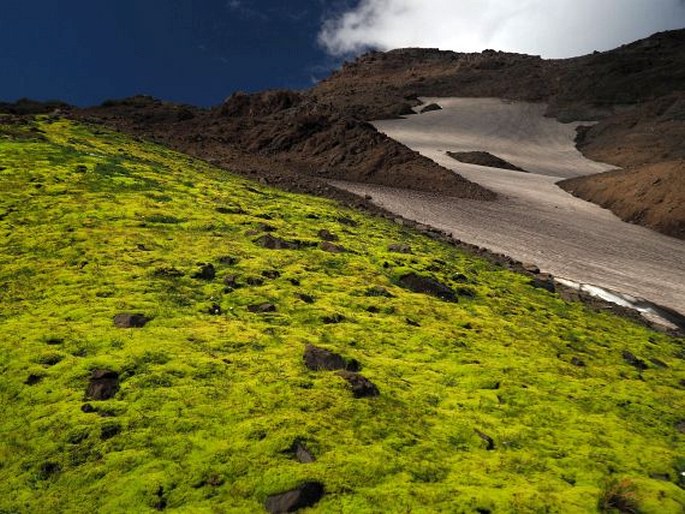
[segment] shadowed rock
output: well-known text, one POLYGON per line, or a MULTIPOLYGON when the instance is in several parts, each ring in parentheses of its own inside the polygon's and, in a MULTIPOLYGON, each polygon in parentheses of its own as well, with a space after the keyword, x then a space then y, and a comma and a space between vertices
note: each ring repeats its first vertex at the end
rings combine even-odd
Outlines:
POLYGON ((260 237, 254 241, 258 245, 268 249, 283 250, 296 250, 302 247, 302 243, 299 241, 287 241, 271 235, 272 234, 267 234, 260 237))
POLYGON ((494 450, 496 446, 494 440, 489 436, 481 431, 477 429, 475 429, 476 434, 486 443, 486 449, 489 451, 494 450))
POLYGON ((324 485, 316 480, 304 483, 292 490, 280 494, 269 496, 265 502, 265 507, 268 512, 272 514, 279 514, 293 512, 304 508, 311 507, 321 500, 324 494, 324 485))
POLYGON ((248 311, 254 313, 271 313, 276 312, 277 309, 275 305, 271 303, 263 303, 259 304, 254 304, 247 307, 248 311))
POLYGON ((332 253, 343 253, 347 252, 346 248, 340 245, 337 245, 328 241, 324 241, 320 243, 320 248, 325 251, 332 253))
POLYGON ((311 295, 304 293, 297 293, 297 297, 305 303, 307 304, 311 304, 315 303, 316 299, 311 295))
POLYGON ((339 240, 338 236, 325 229, 323 229, 318 232, 318 237, 323 240, 326 241, 334 242, 339 240))
POLYGON ((322 348, 317 347, 308 343, 305 348, 303 359, 306 366, 310 369, 316 371, 322 371, 345 370, 355 372, 360 370, 360 366, 359 362, 353 359, 346 359, 338 354, 322 348))
POLYGON ((298 439, 294 441, 290 448, 286 451, 294 458, 301 463, 305 464, 314 462, 316 460, 314 456, 311 452, 306 446, 305 443, 298 439))
POLYGON ((207 280, 209 281, 214 279, 216 275, 216 271, 212 263, 208 263, 210 264, 205 264, 201 265, 199 270, 192 275, 192 278, 203 280, 207 280))
POLYGON ((422 108, 419 112, 423 113, 435 111, 442 110, 442 108, 439 104, 435 103, 430 103, 422 108))
POLYGON ((482 151, 460 152, 455 152, 447 151, 447 155, 463 163, 479 165, 489 167, 523 172, 527 173, 527 171, 504 160, 488 152, 482 151))
POLYGON ((454 291, 449 287, 430 277, 421 276, 413 272, 402 276, 399 280, 399 284, 413 292, 428 294, 450 302, 457 302, 458 300, 454 291))
POLYGON ((545 273, 540 273, 533 278, 530 283, 534 288, 544 289, 551 293, 556 293, 556 287, 552 275, 545 273))
POLYGON ((265 278, 272 280, 279 278, 280 278, 281 274, 279 271, 275 270, 264 270, 266 271, 262 271, 261 275, 265 278))
POLYGON ((351 387, 354 398, 374 397, 379 396, 380 393, 376 385, 374 384, 368 379, 359 373, 344 370, 338 372, 338 375, 348 382, 351 387))
POLYGON ((111 398, 115 395, 119 388, 119 378, 118 373, 110 370, 98 369, 93 371, 90 378, 90 382, 87 388, 86 397, 93 400, 106 400, 111 398))
POLYGON ((636 368, 637 370, 642 371, 648 369, 649 366, 647 364, 644 360, 640 359, 628 350, 624 350, 622 353, 622 356, 625 362, 636 368))
POLYGON ((214 303, 208 310, 209 315, 220 315, 222 314, 222 310, 219 304, 214 303))
POLYGON ((346 318, 342 315, 337 313, 332 315, 323 317, 321 321, 325 324, 335 324, 343 322, 346 318))
POLYGON ((411 246, 405 243, 397 243, 389 245, 388 250, 388 251, 396 253, 408 254, 412 253, 412 251, 411 246))
POLYGON ((114 316, 113 320, 116 327, 121 328, 142 328, 151 320, 142 314, 125 313, 121 313, 114 316))

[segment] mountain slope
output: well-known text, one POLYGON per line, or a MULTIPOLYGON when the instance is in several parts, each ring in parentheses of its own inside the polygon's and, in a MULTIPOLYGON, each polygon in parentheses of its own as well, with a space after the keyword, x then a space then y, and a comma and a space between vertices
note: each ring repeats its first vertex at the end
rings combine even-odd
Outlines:
POLYGON ((324 494, 310 512, 447 511, 459 512, 594 511, 634 497, 642 512, 681 513, 683 506, 685 372, 681 342, 609 314, 599 314, 530 285, 530 280, 389 222, 343 209, 332 201, 287 193, 261 186, 162 147, 62 120, 43 120, 35 124, 4 118, 0 134, 0 285, 0 321, 3 337, 0 353, 0 512, 255 512, 279 500, 269 497, 310 481, 323 484, 324 494), (348 368, 357 369, 378 388, 379 396, 355 398, 354 391, 373 395, 374 388, 355 375, 310 370, 302 359, 307 343, 342 355, 348 368))
POLYGON ((373 52, 359 58, 313 88, 312 94, 318 101, 332 104, 363 119, 393 118, 405 114, 419 102, 418 97, 490 97, 548 103, 547 114, 563 121, 600 120, 599 124, 583 132, 579 148, 589 158, 627 168, 622 172, 574 180, 566 187, 582 197, 610 208, 624 220, 639 223, 676 237, 684 238, 685 214, 680 206, 685 205, 685 179, 682 175, 685 122, 682 97, 685 91, 685 29, 659 33, 640 41, 609 51, 565 60, 544 60, 537 57, 488 50, 480 54, 463 54, 432 49, 402 49, 385 53, 373 52), (650 190, 656 179, 664 190, 645 195, 638 192, 650 190))

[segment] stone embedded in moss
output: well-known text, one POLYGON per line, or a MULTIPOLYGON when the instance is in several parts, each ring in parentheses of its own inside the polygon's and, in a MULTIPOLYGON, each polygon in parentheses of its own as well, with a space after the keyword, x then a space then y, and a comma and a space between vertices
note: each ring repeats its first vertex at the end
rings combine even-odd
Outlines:
POLYGON ((359 373, 344 370, 337 373, 340 377, 347 381, 351 387, 354 398, 376 397, 380 395, 379 388, 368 379, 359 373))
POLYGON ((336 370, 359 371, 360 367, 359 362, 354 359, 346 359, 338 354, 322 348, 317 347, 311 344, 307 344, 304 352, 303 359, 306 367, 315 371, 320 371, 324 370, 331 371, 336 370))
POLYGON ((264 505, 267 511, 272 514, 280 514, 297 511, 297 510, 313 506, 320 501, 324 494, 325 490, 324 486, 321 482, 315 481, 310 481, 302 484, 296 488, 286 492, 274 495, 268 497, 264 505))
POLYGON ((145 326, 151 319, 142 314, 136 313, 121 313, 114 316, 113 320, 116 327, 121 328, 141 328, 145 326))
POLYGON ((413 272, 400 276, 398 283, 413 292, 418 293, 428 294, 450 302, 457 302, 458 300, 454 291, 449 287, 433 278, 419 275, 413 272))
POLYGON ((115 395, 119 388, 119 376, 117 372, 111 370, 101 369, 97 369, 92 372, 86 393, 86 397, 93 400, 106 400, 111 398, 115 395))

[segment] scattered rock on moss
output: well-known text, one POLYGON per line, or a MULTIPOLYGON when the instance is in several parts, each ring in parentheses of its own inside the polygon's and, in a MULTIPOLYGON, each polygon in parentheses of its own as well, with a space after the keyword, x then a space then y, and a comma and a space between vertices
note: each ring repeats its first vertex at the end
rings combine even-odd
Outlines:
POLYGON ((264 248, 270 249, 281 250, 296 250, 302 247, 302 243, 298 241, 287 241, 271 235, 272 234, 267 234, 260 237, 254 241, 256 244, 264 248))
POLYGON ((312 304, 316 301, 315 297, 312 296, 308 294, 303 293, 299 293, 298 292, 297 297, 305 303, 308 304, 312 304))
POLYGON ((214 279, 216 275, 215 267, 210 263, 205 264, 201 264, 200 268, 197 272, 193 273, 192 278, 197 279, 210 281, 214 279))
POLYGON ((303 441, 298 439, 293 442, 287 453, 291 454, 295 459, 301 463, 311 463, 316 460, 313 454, 307 447, 303 441))
POLYGON ((323 240, 325 241, 334 242, 339 240, 339 237, 333 233, 325 229, 323 229, 318 232, 318 237, 323 240))
POLYGON ((489 436, 483 432, 477 429, 475 429, 475 431, 479 438, 481 438, 486 444, 486 450, 490 451, 495 449, 496 447, 494 440, 489 436))
POLYGON ((390 252, 406 254, 411 254, 412 250, 410 245, 405 243, 396 243, 388 246, 388 251, 390 252))
POLYGON ((179 278, 185 275, 183 272, 173 267, 164 267, 154 270, 154 276, 160 278, 179 278))
POLYGON ((335 244, 328 241, 324 241, 318 246, 324 251, 332 253, 343 253, 347 252, 346 248, 340 245, 335 244))
POLYGON ((530 284, 535 288, 544 289, 551 293, 556 293, 556 287, 552 275, 545 273, 539 273, 531 280, 530 284))
POLYGON ((271 303, 262 303, 260 304, 254 304, 247 307, 249 312, 256 313, 272 313, 278 311, 275 305, 271 303))
POLYGON ((264 505, 267 511, 272 514, 280 514, 297 511, 297 510, 313 506, 320 501, 323 496, 325 491, 324 486, 321 482, 315 481, 310 481, 302 484, 296 488, 283 493, 270 496, 267 498, 264 505))
POLYGON ((457 297, 454 291, 449 287, 430 277, 422 276, 412 272, 408 274, 401 276, 399 280, 400 285, 416 293, 422 293, 431 295, 450 302, 458 302, 457 297))
POLYGON ((380 393, 376 385, 374 384, 368 379, 359 373, 344 370, 336 373, 350 384, 354 397, 357 398, 374 397, 379 396, 380 393))
POLYGON ((346 318, 342 315, 337 313, 329 316, 324 316, 321 321, 325 324, 335 324, 343 322, 346 318))
POLYGON ((142 314, 136 313, 121 313, 114 316, 113 320, 116 327, 121 328, 141 328, 145 326, 151 319, 142 314))
POLYGON ((115 395, 119 388, 119 376, 117 372, 105 369, 97 369, 91 372, 90 382, 87 388, 86 397, 93 400, 106 400, 111 398, 115 395))
POLYGON ((360 370, 360 363, 354 359, 346 359, 338 354, 311 344, 307 344, 305 348, 303 359, 307 368, 316 371, 322 371, 345 370, 355 372, 360 370))
POLYGON ((41 375, 34 374, 30 374, 26 379, 24 382, 25 385, 31 386, 36 384, 40 382, 44 377, 41 375))
POLYGON ((646 370, 649 367, 645 361, 637 357, 631 352, 625 349, 622 353, 623 360, 640 371, 646 370))
POLYGON ((261 272, 261 274, 264 278, 272 280, 280 278, 281 274, 278 270, 266 270, 261 272))
POLYGON ((584 367, 586 366, 585 362, 581 359, 577 357, 572 357, 571 362, 572 365, 579 367, 584 367))
POLYGON ((209 315, 220 315, 222 314, 222 310, 219 304, 214 303, 208 310, 209 315))

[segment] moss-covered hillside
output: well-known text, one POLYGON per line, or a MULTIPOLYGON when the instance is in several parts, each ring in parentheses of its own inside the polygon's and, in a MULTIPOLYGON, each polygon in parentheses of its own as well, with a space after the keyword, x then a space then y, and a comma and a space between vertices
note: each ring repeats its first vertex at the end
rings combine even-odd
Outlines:
POLYGON ((309 511, 359 513, 398 512, 591 512, 621 508, 624 512, 679 513, 685 506, 685 390, 683 343, 608 314, 598 314, 528 284, 529 280, 391 223, 340 208, 331 201, 285 193, 254 184, 164 148, 62 121, 22 125, 5 119, 0 132, 0 513, 140 513, 160 511, 192 513, 260 512, 280 501, 270 497, 309 482, 323 485, 323 495, 309 511), (302 358, 307 344, 341 355, 345 366, 361 374, 309 369, 302 358), (433 290, 439 297, 410 290, 433 290))

